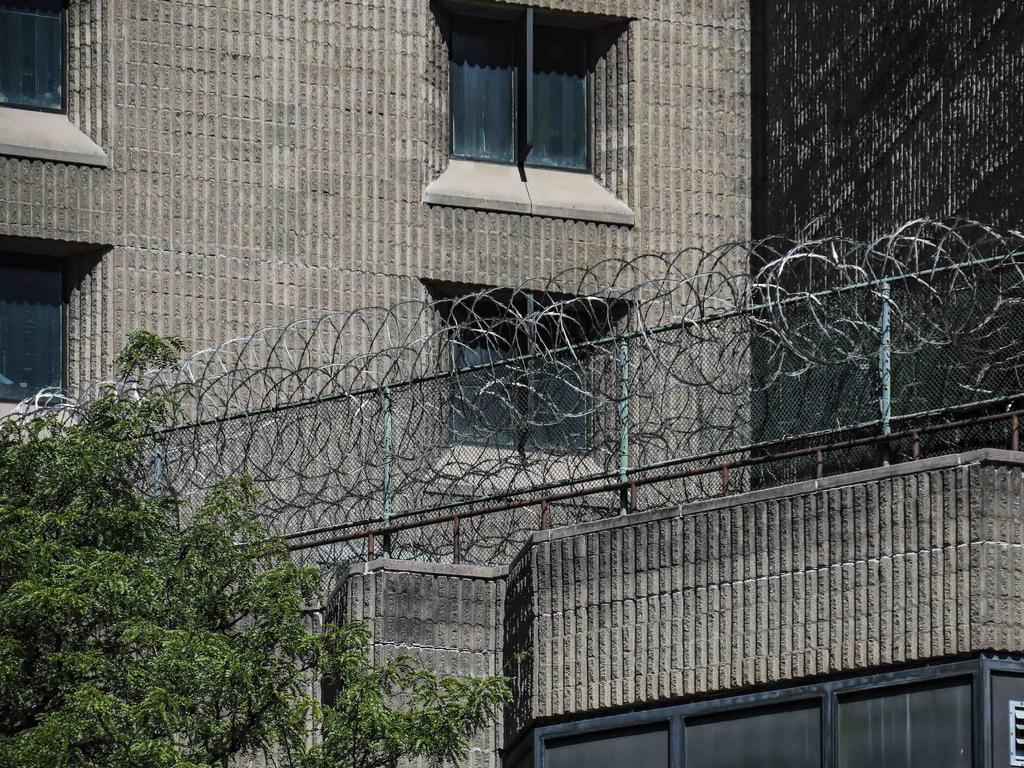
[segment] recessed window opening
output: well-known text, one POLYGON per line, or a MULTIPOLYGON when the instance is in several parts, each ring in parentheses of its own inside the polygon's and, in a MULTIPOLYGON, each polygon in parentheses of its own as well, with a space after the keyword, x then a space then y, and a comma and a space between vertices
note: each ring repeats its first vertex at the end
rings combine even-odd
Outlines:
POLYGON ((446 328, 453 373, 451 393, 451 437, 453 444, 482 444, 500 448, 568 452, 585 450, 590 443, 592 430, 593 388, 589 343, 606 335, 625 311, 625 303, 537 291, 477 288, 433 282, 427 286, 446 328))

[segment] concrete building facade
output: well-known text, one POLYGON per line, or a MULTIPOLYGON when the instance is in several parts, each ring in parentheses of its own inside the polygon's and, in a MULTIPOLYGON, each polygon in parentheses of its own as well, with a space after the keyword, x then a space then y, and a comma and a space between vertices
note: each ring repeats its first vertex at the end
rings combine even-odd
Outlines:
MULTIPOLYGON (((904 214, 992 211, 1014 226, 1011 186, 1018 149, 977 150, 992 161, 992 188, 925 211, 912 210, 959 153, 951 149, 895 203, 887 198, 894 176, 852 193, 857 169, 889 151, 854 153, 798 108, 793 125, 779 116, 794 92, 842 103, 846 59, 815 60, 818 15, 801 16, 796 3, 751 4, 745 0, 208 0, 0 0, 0 40, 27 13, 60 44, 62 75, 33 91, 0 60, 0 401, 32 395, 34 384, 75 384, 105 377, 127 333, 136 328, 180 336, 193 350, 268 326, 329 312, 426 297, 425 281, 499 287, 616 257, 743 240, 820 214, 846 232, 862 198, 882 229, 904 214), (569 169, 529 160, 544 138, 534 117, 552 83, 538 75, 570 76, 584 123, 575 140, 584 162, 569 169), (456 136, 467 93, 488 95, 487 85, 509 89, 497 150, 480 114, 464 144, 456 136), (543 45, 554 28, 585 39, 583 74, 543 45), (751 54, 752 27, 759 18, 782 18, 761 41, 784 40, 751 54), (25 326, 11 323, 25 305, 44 307, 25 326), (508 50, 479 45, 500 27, 508 50)), ((1018 452, 989 451, 937 458, 535 533, 509 562, 470 566, 372 560, 352 566, 327 607, 331 616, 367 622, 379 657, 409 652, 443 673, 510 675, 515 698, 498 724, 475 740, 469 763, 479 767, 598 768, 629 762, 676 768, 747 765, 1024 766, 1024 620, 1024 465, 1018 452), (914 732, 909 741, 874 736, 914 732)), ((979 34, 1005 56, 1016 10, 1005 2, 979 34)), ((988 65, 979 64, 950 94, 969 91, 988 65)), ((877 111, 842 136, 868 133, 877 111)), ((996 82, 999 105, 1018 82, 996 82)), ((848 27, 820 25, 841 37, 848 27)))
POLYGON ((261 327, 335 311, 424 297, 423 278, 499 286, 618 256, 747 238, 750 206, 749 10, 737 0, 537 0, 537 12, 596 31, 588 71, 592 109, 588 125, 591 162, 586 173, 527 171, 533 205, 514 213, 520 189, 493 195, 495 167, 485 167, 425 198, 425 191, 450 169, 449 60, 451 17, 526 11, 526 2, 463 3, 425 0, 268 0, 259 3, 74 0, 66 4, 66 93, 57 114, 0 106, 0 251, 63 272, 62 380, 68 385, 110 375, 111 361, 131 329, 181 336, 189 349, 203 348, 261 327))
POLYGON ((751 3, 754 148, 753 236, 842 235, 859 239, 875 237, 919 216, 963 216, 997 226, 1019 227, 1024 216, 1024 125, 1019 118, 1019 105, 1024 99, 1024 55, 1018 42, 1024 23, 1024 7, 1012 0, 914 0, 872 0, 842 4, 829 0, 755 0, 751 3))

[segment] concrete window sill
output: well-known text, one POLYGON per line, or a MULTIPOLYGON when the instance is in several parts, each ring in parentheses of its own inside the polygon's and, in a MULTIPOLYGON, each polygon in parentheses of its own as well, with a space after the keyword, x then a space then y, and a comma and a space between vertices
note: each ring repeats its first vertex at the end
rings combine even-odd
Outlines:
POLYGON ((525 183, 517 167, 453 159, 445 171, 425 189, 422 200, 427 204, 457 207, 631 226, 635 225, 635 216, 630 208, 605 189, 589 174, 527 167, 525 183))
POLYGON ((109 168, 109 160, 103 150, 71 123, 65 115, 4 107, 0 107, 0 155, 98 167, 109 168))

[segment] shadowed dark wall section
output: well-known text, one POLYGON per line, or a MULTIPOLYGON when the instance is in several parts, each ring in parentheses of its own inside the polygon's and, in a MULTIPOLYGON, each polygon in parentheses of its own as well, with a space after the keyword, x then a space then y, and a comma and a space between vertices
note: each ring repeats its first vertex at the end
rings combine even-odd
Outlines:
POLYGON ((961 215, 1010 228, 1024 225, 1024 7, 1019 0, 868 0, 852 3, 829 0, 752 0, 753 46, 754 236, 839 234, 863 238, 877 235, 912 217, 961 215))

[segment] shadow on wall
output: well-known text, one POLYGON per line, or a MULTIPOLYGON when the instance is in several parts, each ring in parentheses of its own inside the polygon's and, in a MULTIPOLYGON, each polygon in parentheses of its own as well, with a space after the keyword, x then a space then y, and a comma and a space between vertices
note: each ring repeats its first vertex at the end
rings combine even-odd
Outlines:
POLYGON ((1024 221, 1024 126, 1019 109, 1024 100, 1024 6, 1017 0, 869 0, 857 3, 837 3, 832 0, 754 0, 752 7, 753 40, 754 236, 828 233, 872 239, 898 221, 921 215, 963 215, 1018 229, 1024 221))

